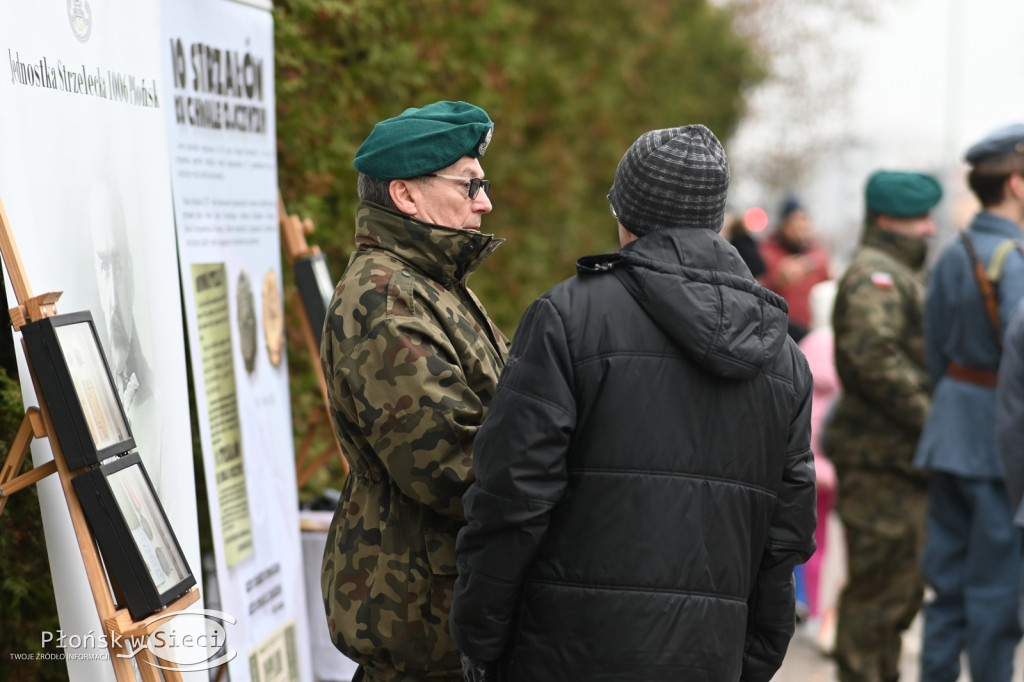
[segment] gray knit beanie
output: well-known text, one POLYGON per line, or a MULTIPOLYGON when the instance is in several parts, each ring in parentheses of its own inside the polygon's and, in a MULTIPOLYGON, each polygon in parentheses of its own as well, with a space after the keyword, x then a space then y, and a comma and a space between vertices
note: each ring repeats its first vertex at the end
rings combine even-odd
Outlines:
POLYGON ((681 127, 649 131, 640 136, 626 152, 618 165, 608 199, 620 223, 631 233, 641 236, 655 230, 682 227, 706 228, 718 232, 722 229, 730 173, 727 157, 719 141, 706 126, 695 124, 681 127))

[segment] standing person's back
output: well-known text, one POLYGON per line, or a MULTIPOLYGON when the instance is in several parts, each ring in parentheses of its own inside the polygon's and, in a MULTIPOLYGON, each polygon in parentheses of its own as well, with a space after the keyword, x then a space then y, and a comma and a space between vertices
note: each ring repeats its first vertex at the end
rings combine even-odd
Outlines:
POLYGON ((729 168, 718 140, 701 125, 645 133, 622 158, 609 199, 619 220, 621 252, 580 259, 577 276, 555 287, 531 306, 521 322, 489 416, 476 441, 476 482, 464 498, 469 526, 459 535, 459 577, 453 602, 452 633, 467 661, 468 680, 478 672, 498 669, 509 680, 682 680, 715 682, 769 680, 780 665, 794 630, 793 567, 814 551, 814 477, 809 440, 811 378, 805 360, 788 335, 784 301, 752 280, 738 253, 720 235, 729 168))

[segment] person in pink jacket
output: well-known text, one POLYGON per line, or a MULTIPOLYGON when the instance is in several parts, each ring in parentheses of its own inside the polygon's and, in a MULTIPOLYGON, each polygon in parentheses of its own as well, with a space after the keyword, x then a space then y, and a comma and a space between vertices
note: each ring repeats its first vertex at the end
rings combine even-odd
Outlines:
POLYGON ((812 287, 809 294, 811 330, 799 343, 810 367, 814 382, 811 421, 811 440, 817 484, 817 525, 815 533, 817 551, 804 565, 804 579, 811 623, 822 622, 822 631, 818 641, 827 648, 827 630, 830 626, 825 617, 820 593, 821 571, 827 549, 827 521, 836 500, 837 486, 834 468, 824 451, 824 429, 827 416, 841 389, 841 385, 835 368, 833 334, 831 324, 832 309, 836 291, 836 280, 825 280, 812 287))

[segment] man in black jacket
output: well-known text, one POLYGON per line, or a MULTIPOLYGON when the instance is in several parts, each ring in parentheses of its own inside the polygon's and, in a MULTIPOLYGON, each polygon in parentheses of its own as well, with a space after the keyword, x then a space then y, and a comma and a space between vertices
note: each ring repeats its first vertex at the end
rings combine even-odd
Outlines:
POLYGON ((814 553, 815 491, 809 436, 812 380, 805 359, 787 335, 787 304, 756 283, 737 252, 720 236, 729 178, 728 162, 718 139, 701 124, 644 133, 622 157, 608 196, 623 248, 614 254, 581 258, 577 276, 560 284, 533 303, 521 320, 488 417, 473 444, 476 481, 463 497, 468 524, 458 535, 458 574, 450 625, 468 680, 601 680, 718 682, 769 680, 780 666, 794 629, 793 568, 814 553))

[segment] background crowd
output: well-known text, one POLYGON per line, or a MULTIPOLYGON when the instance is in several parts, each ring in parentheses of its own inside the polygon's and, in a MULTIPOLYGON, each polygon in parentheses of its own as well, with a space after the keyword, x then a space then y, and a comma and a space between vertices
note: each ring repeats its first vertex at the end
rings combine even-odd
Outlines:
POLYGON ((1021 342, 1024 290, 1021 232, 1024 225, 1024 125, 1012 125, 993 132, 966 150, 967 180, 980 208, 968 225, 952 241, 933 250, 934 265, 926 266, 929 246, 938 231, 931 213, 943 196, 937 179, 920 173, 879 171, 867 179, 864 190, 865 220, 859 247, 839 273, 813 242, 803 216, 792 226, 800 205, 792 197, 784 202, 776 231, 761 242, 758 254, 744 249, 752 269, 768 266, 758 280, 783 294, 790 304, 790 333, 799 338, 815 376, 814 450, 818 482, 818 551, 798 572, 808 631, 821 649, 835 658, 840 681, 891 680, 899 678, 902 637, 924 603, 920 667, 921 680, 957 680, 964 654, 972 680, 1011 680, 1020 626, 1020 521, 1022 435, 1021 342), (846 580, 834 613, 821 603, 820 557, 830 549, 826 533, 832 508, 837 511, 845 538, 846 580), (804 315, 815 309, 831 310, 831 324, 818 322, 807 334, 804 315), (812 253, 821 254, 820 269, 814 267, 812 253))

